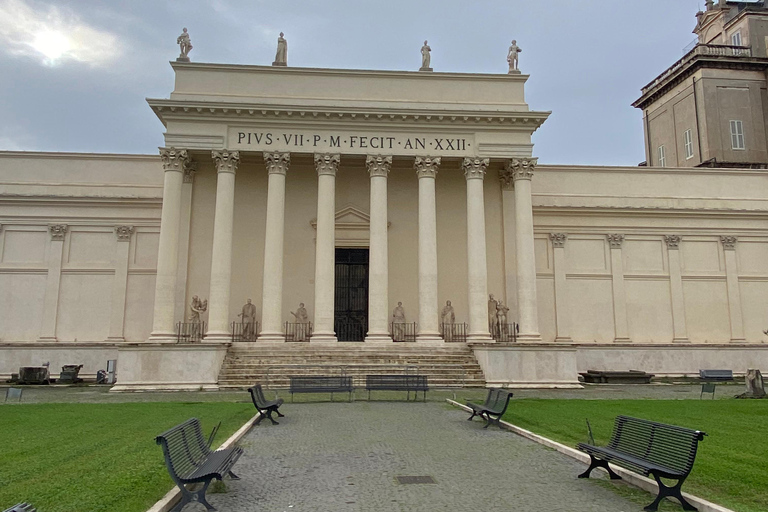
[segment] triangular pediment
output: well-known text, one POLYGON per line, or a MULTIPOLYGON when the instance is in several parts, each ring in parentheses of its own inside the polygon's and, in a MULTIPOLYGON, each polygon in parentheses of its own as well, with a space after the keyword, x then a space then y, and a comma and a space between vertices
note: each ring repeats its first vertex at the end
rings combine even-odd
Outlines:
POLYGON ((335 215, 335 221, 337 226, 341 224, 364 224, 368 226, 370 225, 370 218, 369 214, 350 204, 337 211, 335 215))
MULTIPOLYGON (((367 247, 369 243, 370 225, 370 217, 369 213, 352 204, 348 204, 335 212, 335 235, 336 245, 340 247, 367 247)), ((317 229, 317 222, 315 218, 311 222, 313 229, 317 229)), ((388 222, 387 224, 388 228, 392 224, 388 222)))

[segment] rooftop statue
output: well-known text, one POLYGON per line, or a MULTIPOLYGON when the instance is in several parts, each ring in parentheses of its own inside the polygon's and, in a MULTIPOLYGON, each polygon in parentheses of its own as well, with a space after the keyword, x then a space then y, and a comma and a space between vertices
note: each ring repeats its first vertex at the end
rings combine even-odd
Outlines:
POLYGON ((422 59, 422 63, 420 71, 431 71, 434 70, 430 67, 431 63, 431 49, 426 39, 422 48, 421 49, 422 59))
POLYGON ((272 64, 274 66, 287 66, 287 42, 284 37, 284 33, 281 32, 278 39, 276 55, 275 60, 272 64))
POLYGON ((509 48, 508 53, 507 60, 509 64, 509 74, 515 74, 520 73, 518 66, 518 61, 519 59, 518 54, 523 51, 516 45, 516 40, 513 40, 509 48))
POLYGON ((188 56, 189 53, 193 48, 187 29, 188 28, 183 28, 183 32, 177 39, 177 43, 180 47, 180 56, 175 60, 185 62, 189 62, 190 60, 188 56))

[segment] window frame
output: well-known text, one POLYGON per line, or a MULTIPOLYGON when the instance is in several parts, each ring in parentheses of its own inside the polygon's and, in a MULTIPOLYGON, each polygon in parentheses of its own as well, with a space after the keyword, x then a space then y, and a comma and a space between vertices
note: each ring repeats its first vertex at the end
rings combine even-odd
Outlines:
POLYGON ((659 167, 666 167, 666 154, 665 147, 663 144, 658 146, 657 153, 659 167))
POLYGON ((741 30, 739 30, 731 34, 730 40, 731 38, 731 45, 734 46, 743 46, 742 36, 741 34, 741 30))
POLYGON ((729 120, 730 132, 731 138, 732 150, 741 151, 746 150, 746 144, 743 125, 743 121, 739 120, 729 120))
POLYGON ((692 131, 693 130, 689 129, 684 132, 684 145, 686 160, 688 160, 694 157, 692 135, 692 131))

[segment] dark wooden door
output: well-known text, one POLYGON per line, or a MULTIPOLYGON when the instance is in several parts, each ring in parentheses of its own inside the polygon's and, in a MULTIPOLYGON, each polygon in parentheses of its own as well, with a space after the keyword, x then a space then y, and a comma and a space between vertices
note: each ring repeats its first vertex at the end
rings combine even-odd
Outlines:
POLYGON ((337 248, 335 258, 335 330, 339 341, 363 341, 367 330, 368 306, 368 287, 369 249, 349 249, 337 248))

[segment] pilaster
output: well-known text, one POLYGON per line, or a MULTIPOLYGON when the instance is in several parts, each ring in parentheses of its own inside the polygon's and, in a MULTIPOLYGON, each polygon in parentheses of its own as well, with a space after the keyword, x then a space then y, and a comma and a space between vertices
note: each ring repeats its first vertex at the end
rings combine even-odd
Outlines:
POLYGON ((610 245, 612 279, 613 301, 615 332, 614 342, 619 343, 626 343, 631 342, 628 332, 628 327, 626 303, 626 296, 623 267, 622 250, 622 245, 625 238, 624 234, 609 234, 606 239, 610 245))
POLYGON ((731 332, 731 342, 736 343, 743 343, 746 341, 744 333, 743 315, 742 311, 736 252, 736 246, 739 239, 735 236, 721 236, 720 238, 724 251, 729 313, 731 332))
POLYGON ((63 251, 64 243, 68 229, 68 225, 64 224, 48 225, 50 237, 50 242, 47 255, 48 269, 41 330, 39 341, 57 341, 56 333, 61 275, 63 251))
POLYGON ((678 235, 668 235, 664 237, 668 250, 668 258, 673 325, 673 343, 688 343, 687 328, 685 313, 684 295, 682 283, 682 273, 679 246, 682 238, 678 235))
POLYGON ((502 198, 502 212, 503 234, 505 290, 505 301, 510 310, 516 313, 519 312, 517 290, 516 232, 515 203, 515 196, 513 174, 506 167, 499 172, 502 198))
POLYGON ((134 227, 129 225, 115 226, 115 232, 117 241, 115 249, 113 264, 115 270, 112 288, 110 325, 108 341, 125 341, 124 336, 124 326, 128 272, 130 242, 134 231, 134 227))
POLYGON ((192 202, 192 197, 197 166, 196 162, 190 161, 184 171, 182 188, 179 233, 179 242, 175 300, 174 319, 184 321, 186 314, 187 294, 187 285, 189 258, 189 246, 191 222, 192 202))
POLYGON ((561 233, 550 233, 550 239, 553 245, 554 259, 555 309, 556 317, 556 342, 571 342, 572 340, 569 334, 570 330, 568 323, 568 307, 565 256, 565 246, 567 239, 567 234, 561 233))

